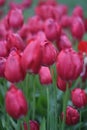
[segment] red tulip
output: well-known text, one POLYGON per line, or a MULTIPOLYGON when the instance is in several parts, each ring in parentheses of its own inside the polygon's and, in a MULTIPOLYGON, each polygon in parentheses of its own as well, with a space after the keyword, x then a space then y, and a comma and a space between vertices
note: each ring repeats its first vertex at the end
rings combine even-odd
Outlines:
POLYGON ((71 48, 70 49, 66 49, 61 51, 58 56, 57 59, 56 65, 58 74, 59 75, 61 79, 66 80, 74 80, 78 78, 78 76, 80 76, 81 71, 82 73, 83 66, 83 62, 82 55, 81 54, 76 52, 71 48))
POLYGON ((36 15, 37 16, 34 16, 28 19, 28 25, 30 32, 35 33, 39 31, 39 30, 43 30, 43 22, 40 17, 36 15))
POLYGON ((56 43, 58 50, 60 50, 70 48, 72 47, 72 44, 68 37, 65 35, 61 35, 59 39, 58 39, 56 43))
POLYGON ((67 82, 64 80, 62 80, 58 75, 57 82, 57 86, 60 90, 65 91, 66 91, 67 85, 69 86, 67 87, 71 87, 71 82, 67 82))
POLYGON ((21 57, 17 52, 13 50, 9 55, 6 62, 5 71, 5 76, 8 81, 13 82, 18 82, 24 79, 25 77, 25 73, 22 69, 21 64, 21 57))
POLYGON ((87 33, 87 17, 84 21, 85 30, 87 33))
MULTIPOLYGON (((78 123, 80 118, 80 116, 77 110, 70 106, 68 106, 66 110, 66 124, 69 125, 74 125, 78 123)), ((63 112, 62 114, 62 119, 63 117, 63 112)))
POLYGON ((24 50, 21 60, 22 67, 24 71, 26 71, 31 72, 36 74, 37 72, 38 74, 39 68, 40 70, 42 56, 40 44, 38 40, 32 40, 27 46, 24 50))
POLYGON ((20 36, 21 35, 16 34, 18 33, 13 33, 12 32, 8 33, 6 37, 7 41, 7 46, 9 51, 10 50, 15 47, 16 48, 21 51, 24 50, 25 46, 24 42, 20 36))
POLYGON ((5 69, 6 59, 4 57, 0 57, 0 77, 4 77, 4 73, 5 69))
POLYGON ((27 113, 28 109, 28 105, 25 97, 22 91, 16 87, 16 86, 12 84, 9 89, 6 93, 5 100, 5 105, 7 113, 12 117, 16 119, 20 118, 21 116, 25 116, 27 113))
POLYGON ((87 53, 87 41, 80 41, 78 45, 78 49, 79 51, 87 53))
POLYGON ((79 17, 73 17, 72 20, 71 26, 71 30, 72 36, 79 40, 81 40, 85 32, 85 28, 83 20, 79 17))
POLYGON ((50 71, 51 70, 47 67, 42 66, 39 71, 39 77, 41 84, 46 85, 53 83, 52 82, 52 77, 50 71))
POLYGON ((51 18, 50 18, 46 20, 44 24, 44 31, 48 40, 53 41, 54 41, 60 36, 61 32, 61 26, 51 18))
POLYGON ((22 12, 20 9, 14 8, 16 9, 13 9, 9 12, 8 17, 8 22, 10 27, 14 29, 18 29, 22 27, 24 20, 22 12))
POLYGON ((49 66, 53 64, 54 63, 55 63, 57 56, 57 51, 55 47, 51 42, 47 41, 43 41, 42 43, 41 41, 42 55, 42 65, 49 66))
POLYGON ((75 88, 74 91, 73 89, 71 94, 73 95, 71 95, 73 104, 77 107, 80 108, 86 106, 87 102, 87 97, 85 91, 80 88, 75 88))
POLYGON ((73 16, 78 16, 82 18, 83 18, 83 11, 82 7, 77 5, 74 9, 72 13, 73 16))
MULTIPOLYGON (((40 128, 39 124, 35 121, 31 120, 29 121, 30 125, 30 130, 39 130, 40 128)), ((28 130, 27 124, 25 122, 24 125, 24 130, 28 130)))

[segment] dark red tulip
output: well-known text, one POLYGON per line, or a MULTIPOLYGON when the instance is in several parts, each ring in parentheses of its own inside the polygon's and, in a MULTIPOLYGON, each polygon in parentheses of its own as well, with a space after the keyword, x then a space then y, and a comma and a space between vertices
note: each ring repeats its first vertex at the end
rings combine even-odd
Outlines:
POLYGON ((60 36, 61 32, 61 26, 56 22, 54 22, 56 21, 51 18, 50 18, 46 20, 44 24, 44 31, 48 40, 53 41, 54 41, 60 36))
POLYGON ((84 21, 85 30, 87 33, 87 17, 84 21))
POLYGON ((47 85, 52 83, 52 77, 50 71, 51 70, 47 67, 43 66, 42 65, 39 71, 39 75, 40 83, 44 85, 47 85))
POLYGON ((29 31, 33 33, 35 33, 39 31, 39 30, 43 30, 43 22, 39 16, 36 15, 28 19, 28 23, 29 31))
POLYGON ((18 29, 22 27, 24 20, 23 13, 22 15, 22 10, 20 9, 15 8, 15 9, 10 10, 10 12, 8 14, 8 22, 10 27, 14 29, 18 29))
POLYGON ((83 8, 81 6, 77 5, 73 10, 72 15, 74 16, 78 16, 82 18, 83 18, 83 8))
POLYGON ((66 80, 74 80, 78 78, 78 76, 80 76, 81 71, 82 73, 83 67, 83 61, 82 54, 75 52, 71 47, 70 49, 66 49, 61 51, 58 56, 57 59, 56 65, 58 74, 59 75, 61 79, 66 80), (67 59, 67 63, 66 61, 67 59))
MULTIPOLYGON (((80 118, 79 111, 78 113, 77 109, 72 108, 74 107, 68 106, 66 110, 66 124, 69 125, 74 125, 78 123, 80 118)), ((63 112, 62 114, 62 119, 63 117, 63 112)))
POLYGON ((10 116, 16 119, 20 118, 21 116, 25 116, 27 114, 28 110, 28 105, 25 97, 22 91, 16 87, 16 86, 12 84, 6 93, 5 99, 5 103, 6 111, 10 116))
POLYGON ((73 37, 79 40, 81 40, 85 32, 85 28, 83 20, 79 17, 73 17, 72 19, 71 28, 71 32, 73 37))
POLYGON ((11 50, 11 48, 15 48, 14 47, 21 51, 23 51, 25 47, 25 43, 24 42, 20 36, 19 34, 10 32, 11 33, 8 33, 6 37, 7 41, 7 46, 8 50, 11 50))
POLYGON ((22 67, 24 71, 26 71, 31 72, 36 74, 37 72, 38 74, 39 68, 40 70, 42 56, 40 44, 38 40, 32 40, 26 47, 24 50, 21 60, 22 67))
POLYGON ((72 87, 71 86, 72 83, 70 82, 66 82, 68 81, 62 80, 58 75, 57 82, 57 86, 60 90, 65 91, 66 91, 67 86, 68 87, 72 87))
POLYGON ((61 35, 60 37, 56 42, 56 43, 58 50, 60 50, 70 48, 72 47, 72 43, 71 42, 67 36, 68 35, 61 35))
MULTIPOLYGON (((33 121, 35 120, 31 120, 29 121, 30 129, 31 130, 39 130, 40 128, 40 127, 38 123, 39 122, 33 121)), ((24 125, 24 130, 28 130, 28 126, 27 125, 25 121, 23 125, 24 125)))
POLYGON ((42 41, 44 42, 41 42, 42 56, 42 65, 49 66, 53 64, 54 63, 55 63, 57 56, 57 51, 55 47, 51 42, 47 41, 42 41))
POLYGON ((3 6, 6 2, 6 0, 0 0, 0 6, 3 6))
POLYGON ((87 105, 87 96, 85 92, 85 91, 80 88, 75 88, 74 91, 73 89, 71 94, 73 95, 71 95, 73 104, 77 107, 79 108, 83 107, 87 105))
POLYGON ((21 64, 21 56, 20 56, 18 52, 17 54, 17 52, 13 50, 14 51, 11 51, 7 59, 5 69, 5 77, 8 81, 13 82, 18 82, 24 79, 25 77, 25 73, 22 69, 21 64))

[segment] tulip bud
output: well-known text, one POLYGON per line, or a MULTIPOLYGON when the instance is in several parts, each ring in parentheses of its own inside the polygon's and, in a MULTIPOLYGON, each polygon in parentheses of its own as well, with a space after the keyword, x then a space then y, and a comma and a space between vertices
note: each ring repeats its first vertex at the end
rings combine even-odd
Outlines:
MULTIPOLYGON (((77 110, 70 106, 68 106, 66 110, 66 120, 65 120, 67 125, 74 125, 78 123, 79 121, 80 116, 77 110)), ((63 117, 63 112, 62 114, 62 119, 63 117)))
POLYGON ((87 53, 87 41, 80 41, 78 45, 78 49, 79 51, 87 53))
POLYGON ((43 30, 43 22, 39 16, 34 16, 28 19, 28 24, 30 32, 35 33, 39 31, 39 30, 43 30))
POLYGON ((41 44, 42 52, 42 65, 49 66, 53 64, 56 60, 57 56, 57 51, 55 47, 51 42, 47 41, 43 41, 41 44))
POLYGON ((21 60, 22 67, 24 71, 26 71, 31 72, 36 74, 37 72, 38 74, 39 68, 40 70, 42 56, 40 44, 38 40, 32 40, 26 47, 24 50, 21 60))
POLYGON ((46 85, 53 83, 52 82, 52 77, 51 76, 50 69, 47 67, 42 66, 39 71, 39 77, 41 84, 46 85))
POLYGON ((21 3, 24 8, 29 8, 32 3, 32 0, 23 0, 23 2, 21 3))
POLYGON ((61 51, 58 56, 57 59, 56 64, 58 75, 62 78, 60 79, 67 80, 74 80, 78 78, 78 76, 80 76, 81 71, 82 73, 83 66, 83 62, 82 55, 81 54, 76 52, 71 48, 70 49, 66 49, 61 51), (66 61, 67 58, 67 63, 66 61))
POLYGON ((24 20, 22 12, 20 9, 14 8, 16 9, 12 9, 9 13, 8 16, 8 20, 9 26, 15 29, 15 28, 18 29, 22 27, 24 20))
POLYGON ((73 17, 72 19, 71 30, 72 36, 79 40, 81 40, 85 32, 84 22, 83 21, 80 17, 73 17))
POLYGON ((12 50, 10 49, 16 47, 17 49, 22 51, 23 49, 24 51, 25 45, 21 37, 19 37, 21 36, 16 33, 10 33, 12 32, 8 33, 6 38, 7 40, 7 44, 8 50, 12 50))
POLYGON ((82 18, 83 18, 83 10, 81 6, 76 6, 73 11, 72 14, 74 16, 78 16, 82 18))
POLYGON ((84 21, 85 30, 87 33, 87 17, 84 21))
POLYGON ((60 36, 61 32, 61 26, 57 24, 59 23, 55 22, 52 18, 50 18, 46 20, 44 24, 44 31, 48 40, 53 41, 54 41, 60 36))
POLYGON ((0 57, 0 77, 4 77, 4 73, 5 69, 6 59, 4 57, 0 57))
POLYGON ((79 108, 86 106, 87 102, 87 97, 85 91, 80 88, 74 88, 76 89, 72 90, 71 97, 72 97, 72 101, 75 106, 79 108))
POLYGON ((5 105, 7 113, 12 117, 16 119, 20 118, 21 116, 25 116, 27 114, 28 108, 27 102, 23 93, 23 92, 14 85, 12 84, 9 89, 6 93, 5 100, 5 105))
POLYGON ((18 82, 24 79, 25 77, 25 73, 22 69, 21 64, 21 58, 19 54, 15 51, 13 50, 9 55, 6 62, 5 71, 5 76, 8 81, 13 82, 18 82))
MULTIPOLYGON (((30 125, 30 130, 39 130, 40 128, 39 124, 38 123, 38 122, 31 120, 29 121, 30 125)), ((22 124, 24 125, 24 130, 28 130, 27 124, 26 123, 22 124)))
POLYGON ((67 82, 64 80, 62 80, 58 75, 57 82, 57 86, 60 90, 65 91, 66 91, 67 85, 69 86, 67 87, 71 87, 71 82, 67 82))
POLYGON ((60 50, 70 48, 72 47, 72 44, 68 37, 65 35, 61 35, 59 39, 56 43, 58 50, 60 50))

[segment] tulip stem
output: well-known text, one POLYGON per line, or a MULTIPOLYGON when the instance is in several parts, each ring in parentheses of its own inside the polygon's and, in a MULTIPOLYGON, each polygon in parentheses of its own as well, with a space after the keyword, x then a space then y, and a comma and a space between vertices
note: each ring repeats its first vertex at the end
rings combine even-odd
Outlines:
POLYGON ((50 115, 49 116, 50 110, 49 112, 50 108, 50 103, 49 98, 50 94, 49 96, 49 90, 47 86, 47 130, 51 128, 48 127, 50 127, 49 123, 50 123, 49 117, 50 115))
POLYGON ((66 114, 66 110, 67 104, 69 97, 69 92, 68 83, 67 86, 64 96, 63 105, 63 115, 62 128, 61 130, 65 130, 65 126, 66 114))

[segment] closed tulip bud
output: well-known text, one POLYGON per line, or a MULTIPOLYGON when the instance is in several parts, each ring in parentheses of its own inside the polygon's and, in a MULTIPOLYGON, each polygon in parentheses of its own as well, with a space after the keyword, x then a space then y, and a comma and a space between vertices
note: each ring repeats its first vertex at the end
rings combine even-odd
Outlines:
POLYGON ((17 119, 21 117, 26 115, 28 111, 28 105, 25 97, 22 91, 16 87, 16 86, 12 84, 9 89, 6 93, 5 98, 5 103, 6 111, 9 115, 15 119, 17 119))
POLYGON ((11 33, 8 33, 6 37, 7 41, 7 46, 8 50, 10 50, 15 47, 16 48, 21 51, 23 51, 25 47, 24 41, 22 39, 19 34, 10 32, 11 33))
POLYGON ((57 24, 59 23, 55 22, 52 18, 50 18, 46 20, 44 24, 44 31, 48 40, 53 41, 54 41, 60 36, 61 32, 61 26, 57 24))
POLYGON ((4 57, 0 57, 0 77, 4 77, 4 73, 5 69, 6 59, 4 57))
POLYGON ((83 41, 83 40, 79 42, 78 46, 78 50, 84 53, 84 52, 87 53, 87 41, 83 41))
POLYGON ((55 63, 57 56, 57 51, 55 47, 51 42, 47 41, 43 41, 41 44, 42 52, 42 65, 49 66, 53 64, 54 63, 55 63))
POLYGON ((72 36, 79 40, 81 40, 85 32, 85 28, 83 20, 79 17, 73 17, 72 20, 71 26, 71 30, 72 36))
POLYGON ((71 82, 67 82, 64 80, 62 80, 58 75, 57 82, 57 87, 62 91, 66 91, 67 85, 69 86, 67 87, 71 87, 72 82, 71 84, 71 82))
POLYGON ((58 50, 60 50, 70 48, 72 47, 72 44, 68 37, 65 35, 61 35, 59 39, 59 40, 56 41, 56 43, 58 50))
POLYGON ((6 57, 8 54, 7 46, 7 42, 5 41, 0 41, 0 57, 6 57))
MULTIPOLYGON (((31 130, 39 130, 40 128, 40 127, 38 123, 39 122, 33 121, 35 120, 31 120, 29 121, 30 129, 31 130)), ((28 127, 26 123, 24 122, 23 126, 24 124, 24 130, 28 130, 28 127)))
POLYGON ((34 16, 28 19, 28 23, 29 29, 30 32, 35 33, 39 31, 39 30, 43 30, 43 22, 40 17, 36 15, 37 16, 34 16))
POLYGON ((78 76, 80 76, 81 71, 82 73, 83 67, 83 59, 81 54, 76 52, 71 48, 70 49, 66 49, 61 51, 58 56, 57 59, 56 64, 58 75, 62 78, 60 79, 67 80, 74 80, 78 78, 78 76), (66 61, 67 58, 67 63, 66 61))
POLYGON ((87 102, 87 96, 85 92, 85 91, 80 88, 74 88, 76 89, 72 90, 71 97, 72 97, 72 101, 75 106, 79 108, 86 106, 87 102))
POLYGON ((23 0, 23 2, 21 3, 24 9, 25 7, 25 9, 28 8, 29 8, 32 3, 32 0, 23 0))
MULTIPOLYGON (((65 121, 67 125, 74 125, 78 123, 80 118, 79 112, 77 110, 70 106, 68 106, 66 110, 66 120, 65 121)), ((62 119, 63 117, 63 112, 62 114, 62 119)))
POLYGON ((21 64, 21 57, 17 52, 13 50, 12 53, 11 51, 7 59, 5 69, 5 77, 8 81, 13 82, 18 82, 24 79, 25 77, 25 73, 22 69, 21 64))
POLYGON ((41 66, 41 62, 42 56, 40 44, 38 40, 32 40, 26 47, 24 50, 21 60, 22 67, 24 71, 26 71, 37 74, 41 66))
POLYGON ((14 8, 16 9, 13 9, 9 12, 8 17, 8 22, 10 27, 14 29, 18 29, 22 27, 24 20, 22 12, 20 9, 14 8))
POLYGON ((81 6, 76 6, 73 11, 72 14, 74 16, 78 16, 82 18, 83 18, 83 10, 81 6))
POLYGON ((53 83, 52 82, 52 77, 50 71, 51 70, 47 67, 42 66, 39 71, 39 77, 41 84, 46 85, 53 83))

